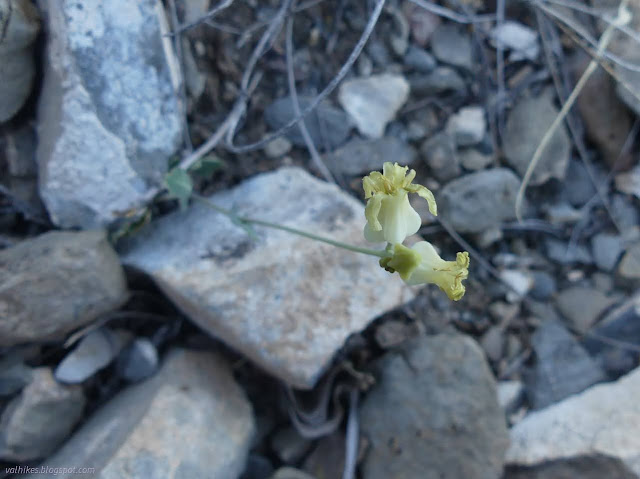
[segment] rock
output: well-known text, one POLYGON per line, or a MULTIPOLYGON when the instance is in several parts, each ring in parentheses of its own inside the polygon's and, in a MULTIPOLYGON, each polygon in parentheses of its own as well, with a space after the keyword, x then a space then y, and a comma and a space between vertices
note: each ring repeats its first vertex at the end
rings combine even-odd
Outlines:
MULTIPOLYGON (((259 239, 253 243, 244 230, 225 217, 200 204, 196 204, 187 211, 171 214, 155 221, 135 238, 124 252, 124 261, 150 275, 162 289, 190 318, 204 329, 245 354, 274 375, 298 387, 307 388, 313 385, 335 353, 349 335, 364 328, 374 317, 410 299, 411 295, 400 280, 382 270, 375 259, 336 248, 277 230, 258 227, 259 239)), ((325 235, 340 241, 363 245, 364 206, 333 185, 317 180, 298 168, 283 168, 274 172, 257 176, 228 191, 210 197, 214 203, 254 217, 325 235)))
POLYGON ((289 467, 282 467, 273 474, 270 479, 315 479, 314 477, 305 472, 289 467))
POLYGON ((56 383, 49 368, 34 368, 32 381, 23 390, 20 395, 16 397, 7 405, 0 418, 0 459, 13 462, 23 462, 43 458, 49 455, 66 439, 73 427, 81 418, 85 403, 85 398, 81 388, 77 386, 64 386, 56 383))
POLYGON ((461 108, 456 114, 450 116, 447 125, 447 129, 454 137, 457 145, 463 147, 476 145, 483 140, 486 130, 486 121, 483 107, 478 106, 469 106, 461 108))
POLYGON ((533 271, 531 274, 533 278, 533 286, 530 292, 531 297, 537 300, 543 301, 549 299, 557 290, 557 285, 554 276, 544 271, 533 271))
POLYGON ((640 239, 640 211, 634 203, 632 198, 621 194, 613 194, 611 198, 610 209, 612 215, 616 223, 621 228, 621 236, 627 241, 634 241, 634 239, 640 239))
POLYGON ((269 479, 274 471, 274 468, 270 460, 264 456, 253 453, 248 456, 247 464, 244 471, 240 477, 240 479, 269 479))
POLYGON ((42 0, 41 5, 44 9, 49 36, 45 60, 45 77, 39 104, 39 143, 37 152, 40 170, 40 192, 53 222, 64 228, 79 227, 88 229, 107 225, 143 203, 147 192, 163 180, 169 158, 181 143, 181 118, 176 93, 179 70, 169 42, 163 40, 165 17, 156 0, 133 2, 118 0, 107 2, 42 0))
POLYGON ((31 382, 33 375, 32 368, 24 364, 23 360, 18 354, 10 355, 0 360, 0 398, 10 396, 20 391, 25 386, 31 382))
POLYGON ((415 336, 418 332, 416 326, 401 320, 390 319, 383 322, 375 328, 375 332, 374 334, 376 342, 380 347, 386 349, 395 347, 401 344, 407 340, 415 336))
POLYGON ((525 467, 519 466, 511 467, 507 467, 503 479, 570 479, 574 478, 587 479, 600 479, 605 478, 628 479, 637 479, 638 476, 629 470, 619 459, 603 455, 596 454, 592 455, 579 456, 566 459, 559 459, 531 467, 525 467))
POLYGON ((409 24, 411 36, 418 46, 425 47, 430 39, 435 30, 441 22, 440 17, 417 5, 409 2, 403 2, 402 9, 409 24))
POLYGON ((562 202, 551 204, 546 209, 546 215, 549 221, 554 224, 573 224, 578 222, 583 217, 583 213, 566 202, 562 201, 562 202))
POLYGON ((424 49, 411 45, 408 49, 404 57, 404 64, 408 67, 423 73, 429 73, 435 69, 437 65, 437 63, 434 57, 424 49))
POLYGON ((383 163, 387 161, 393 161, 407 167, 414 163, 417 155, 415 150, 405 142, 394 136, 386 136, 382 138, 369 140, 357 139, 352 140, 340 148, 326 155, 324 159, 327 165, 331 170, 347 175, 357 175, 366 174, 375 170, 382 170, 383 163))
MULTIPOLYGON (((352 127, 348 116, 340 110, 332 106, 327 102, 323 102, 312 112, 304 118, 305 124, 311 138, 318 149, 322 151, 326 148, 332 150, 343 144, 348 137, 352 127)), ((284 126, 296 116, 291 96, 288 96, 277 100, 265 109, 264 113, 265 121, 271 129, 276 130, 284 126)), ((286 138, 298 146, 306 146, 301 130, 296 126, 285 133, 286 138)), ((313 101, 315 97, 298 96, 300 110, 304 111, 313 101)))
POLYGON ((640 198, 640 165, 634 168, 628 172, 618 174, 615 178, 615 184, 618 191, 640 198))
POLYGON ((597 364, 563 326, 559 322, 552 320, 546 320, 532 336, 532 345, 535 352, 536 361, 533 370, 526 376, 525 380, 529 402, 533 409, 542 409, 571 395, 581 392, 596 383, 605 380, 604 373, 597 364))
POLYGON ((548 257, 552 260, 559 264, 565 265, 573 263, 591 264, 593 263, 593 259, 589 250, 586 246, 580 244, 574 245, 570 248, 568 242, 553 238, 547 237, 544 241, 548 257))
POLYGON ((424 74, 412 75, 408 77, 411 91, 416 94, 423 95, 434 95, 452 91, 464 91, 466 88, 466 84, 463 78, 454 70, 448 67, 438 67, 432 73, 424 74))
POLYGON ((40 21, 38 12, 34 5, 28 0, 0 0, 0 53, 0 123, 9 120, 20 110, 30 94, 35 74, 34 44, 40 28, 40 21))
POLYGON ((640 474, 640 437, 637 433, 640 422, 637 403, 637 398, 640 391, 640 369, 636 369, 616 382, 594 386, 580 394, 568 398, 543 410, 531 413, 515 425, 511 430, 511 445, 506 456, 507 462, 512 464, 531 465, 562 458, 567 458, 598 453, 621 459, 635 474, 640 474))
POLYGON ((103 232, 91 231, 87 232, 50 232, 33 239, 26 240, 10 248, 0 251, 0 346, 9 346, 25 342, 36 342, 59 339, 75 328, 88 324, 100 315, 117 308, 125 302, 128 296, 124 274, 118 258, 108 242, 103 232))
POLYGON ((528 272, 512 269, 508 270, 504 270, 500 272, 500 276, 501 280, 510 285, 513 290, 507 292, 507 299, 511 302, 515 302, 526 296, 533 286, 534 279, 528 272))
POLYGON ((431 46, 433 53, 438 60, 443 63, 471 70, 473 66, 473 54, 471 37, 455 24, 450 23, 446 23, 439 26, 435 31, 431 40, 431 46))
POLYGON ((397 477, 416 478, 464 477, 499 478, 501 474, 504 452, 508 444, 504 415, 497 401, 495 382, 481 351, 475 342, 464 336, 437 335, 419 337, 409 343, 403 352, 386 354, 379 363, 380 379, 364 400, 361 410, 361 425, 365 436, 369 438, 371 445, 362 466, 363 478, 370 479, 397 477))
POLYGON ((445 182, 457 178, 461 173, 461 169, 457 158, 456 147, 453 136, 446 132, 440 132, 423 142, 420 149, 433 177, 440 181, 445 182))
POLYGON ((568 173, 563 185, 563 193, 570 204, 576 207, 581 207, 593 198, 597 193, 595 187, 583 162, 576 160, 571 160, 569 163, 568 173))
POLYGON ((120 376, 125 380, 129 382, 137 382, 146 379, 155 373, 158 367, 159 361, 158 353, 156 348, 152 342, 145 338, 138 338, 123 350, 118 359, 117 365, 120 376))
POLYGON ((502 357, 503 353, 504 337, 504 328, 497 326, 493 326, 486 331, 480 339, 480 344, 486 355, 489 360, 495 362, 499 361, 502 357))
POLYGON ((286 137, 282 136, 275 139, 271 141, 265 146, 264 150, 268 157, 273 158, 278 158, 283 156, 289 152, 292 147, 291 143, 286 137))
POLYGON ((499 226, 501 222, 515 218, 515 197, 520 184, 519 179, 509 170, 505 168, 492 168, 463 176, 445 185, 437 196, 439 214, 449 222, 458 232, 481 232, 492 227, 499 226))
MULTIPOLYGON (((234 381, 228 364, 216 354, 183 350, 172 350, 158 374, 148 381, 127 388, 112 399, 89 419, 66 444, 44 463, 43 467, 95 467, 95 477, 102 479, 114 479, 118 478, 143 479, 155 477, 180 478, 213 477, 223 479, 237 479, 245 466, 254 425, 251 407, 240 387, 234 381)), ((69 479, 76 476, 70 473, 57 476, 69 479)), ((36 474, 27 478, 36 479, 36 474)))
POLYGON ((60 382, 73 384, 80 383, 87 379, 108 365, 118 354, 122 346, 118 337, 110 330, 106 328, 100 328, 89 333, 81 339, 77 346, 69 353, 64 358, 57 367, 55 371, 55 379, 60 382))
POLYGON ((327 436, 322 437, 309 455, 305 460, 303 469, 314 477, 321 478, 338 478, 342 477, 345 463, 345 439, 343 434, 339 433, 334 433, 327 436))
POLYGON ((395 116, 397 112, 407 100, 409 95, 409 84, 403 76, 392 74, 380 74, 364 78, 360 78, 344 81, 340 87, 338 95, 339 102, 347 113, 353 118, 360 133, 370 138, 381 138, 384 134, 385 127, 395 116))
POLYGON ((275 452, 277 456, 283 463, 290 464, 296 463, 301 460, 311 447, 312 443, 311 440, 304 438, 292 427, 288 427, 275 433, 271 440, 271 447, 275 452))
POLYGON ((615 299, 610 298, 600 291, 589 287, 574 286, 563 290, 556 296, 556 305, 563 316, 568 319, 572 326, 581 333, 588 331, 593 325, 602 313, 614 303, 615 299))
POLYGON ((600 233, 591 238, 592 253, 595 263, 602 271, 612 271, 615 267, 624 250, 624 245, 622 240, 618 235, 605 233, 600 233))
POLYGON ((493 162, 493 157, 490 155, 485 155, 474 148, 463 148, 458 151, 458 157, 462 166, 468 170, 476 171, 488 168, 493 162))
MULTIPOLYGON (((504 137, 504 151, 507 160, 522 177, 524 175, 537 147, 548 129, 558 114, 558 110, 553 102, 553 93, 552 89, 547 89, 538 97, 528 97, 520 100, 508 116, 504 137)), ((563 180, 567 169, 571 147, 571 141, 564 125, 560 125, 540 157, 540 160, 532 175, 530 185, 541 185, 551 178, 563 180)))
POLYGON ((623 257, 618 268, 618 273, 621 278, 635 280, 640 279, 640 243, 636 243, 629 248, 623 257))
POLYGON ((524 386, 522 382, 518 380, 514 380, 510 381, 500 381, 497 385, 497 391, 498 401, 500 405, 508 415, 514 412, 520 407, 524 391, 524 386))
POLYGON ((510 61, 517 61, 527 59, 534 62, 540 53, 540 46, 538 40, 538 35, 536 31, 518 22, 512 21, 503 21, 491 31, 491 35, 492 43, 496 46, 500 45, 504 49, 509 49, 511 52, 509 57, 510 61))

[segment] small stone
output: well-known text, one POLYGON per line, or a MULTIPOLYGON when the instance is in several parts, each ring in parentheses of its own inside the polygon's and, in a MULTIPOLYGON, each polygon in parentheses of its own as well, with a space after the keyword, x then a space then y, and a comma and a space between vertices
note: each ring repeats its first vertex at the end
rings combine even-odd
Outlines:
POLYGON ((413 75, 409 76, 409 84, 413 93, 421 95, 435 95, 453 91, 463 91, 467 88, 464 79, 454 69, 447 67, 438 67, 433 72, 426 74, 413 75))
POLYGON ((39 342, 61 338, 70 331, 89 323, 100 315, 117 308, 127 300, 126 280, 118 257, 110 245, 104 233, 96 231, 78 232, 59 232, 53 231, 0 251, 0 346, 10 346, 26 342, 39 342))
POLYGON ((591 277, 591 280, 595 288, 605 293, 608 293, 612 291, 614 286, 613 279, 610 275, 600 272, 594 272, 591 277))
POLYGON ((338 97, 340 103, 347 113, 353 118, 360 133, 370 138, 381 138, 384 134, 385 127, 395 116, 397 112, 407 100, 409 95, 409 83, 401 75, 387 74, 381 74, 368 77, 349 80, 343 82, 339 90, 338 97))
POLYGON ((408 49, 404 57, 404 61, 405 65, 417 71, 424 73, 429 73, 435 69, 437 65, 435 58, 425 50, 421 48, 412 45, 408 49))
POLYGON ((530 294, 534 299, 542 301, 547 300, 555 294, 557 290, 557 284, 553 275, 543 271, 533 271, 531 274, 533 278, 533 286, 530 292, 530 294))
POLYGON ((485 155, 476 149, 474 148, 464 148, 459 150, 458 151, 458 157, 462 166, 468 170, 477 171, 487 168, 493 163, 493 157, 490 155, 485 155))
POLYGON ((497 385, 497 389, 498 401, 500 405, 505 411, 508 414, 515 412, 520 405, 522 401, 524 390, 524 386, 522 382, 518 380, 513 380, 511 381, 500 381, 497 385))
POLYGON ((464 147, 476 145, 483 140, 486 130, 486 121, 483 107, 478 106, 469 106, 461 108, 456 114, 450 116, 447 125, 447 129, 454 137, 457 145, 464 147))
POLYGON ((77 386, 64 386, 56 383, 49 368, 34 368, 32 381, 7 405, 0 418, 0 459, 13 462, 23 462, 44 458, 53 452, 67 437, 82 415, 85 403, 85 399, 82 389, 77 386))
POLYGON ((587 287, 575 286, 560 291, 556 298, 556 305, 563 316, 568 319, 572 326, 581 333, 588 331, 593 325, 602 313, 615 302, 615 299, 610 298, 600 291, 596 289, 587 287))
POLYGON ((623 257, 618 268, 618 273, 622 278, 634 280, 640 279, 640 243, 636 243, 629 248, 623 257))
POLYGON ((67 354, 57 367, 55 371, 55 377, 59 382, 71 384, 81 383, 111 363, 120 351, 123 346, 119 337, 110 330, 106 328, 100 328, 89 333, 81 339, 77 346, 69 353, 67 354))
POLYGON ((515 218, 515 211, 514 206, 516 194, 520 185, 520 181, 511 170, 504 168, 492 168, 463 176, 450 182, 444 186, 437 196, 439 211, 458 232, 481 232, 489 228, 499 226, 503 221, 515 218))
POLYGON ((527 395, 532 409, 542 409, 569 396, 580 392, 596 383, 607 379, 599 366, 565 328, 561 323, 553 320, 546 320, 536 331, 532 338, 532 345, 535 352, 536 361, 533 370, 525 376, 525 380, 527 388, 527 395))
POLYGON ((537 58, 540 52, 540 46, 538 40, 538 34, 532 29, 518 22, 512 21, 504 21, 495 27, 491 32, 492 41, 495 46, 500 45, 505 49, 511 50, 510 61, 516 61, 526 59, 533 61, 537 58))
POLYGON ((25 365, 21 357, 17 355, 10 355, 0 360, 0 398, 10 396, 20 391, 25 386, 31 382, 33 374, 32 370, 29 366, 25 365))
POLYGON ((453 136, 446 132, 440 132, 423 142, 420 149, 433 177, 440 181, 445 182, 458 177, 461 173, 461 169, 458 162, 456 151, 456 147, 453 136))
POLYGON ((278 457, 283 463, 290 464, 298 463, 310 449, 312 444, 311 440, 304 438, 292 427, 288 427, 275 433, 271 440, 271 447, 275 452, 278 457))
POLYGON ((409 23, 411 36, 418 46, 425 47, 428 43, 433 33, 441 22, 440 17, 417 5, 409 2, 403 2, 402 8, 409 23))
POLYGON ((622 240, 619 236, 614 234, 601 233, 594 236, 591 240, 592 252, 596 266, 597 266, 604 271, 612 271, 615 267, 624 250, 624 245, 622 240))
MULTIPOLYGON (((563 194, 571 205, 578 208, 583 206, 597 194, 594 184, 583 162, 573 159, 569 161, 568 173, 563 185, 563 194)), ((592 165, 593 173, 598 174, 598 170, 595 170, 592 165)), ((604 178, 596 178, 596 180, 604 178)))
POLYGON ((282 467, 275 472, 269 479, 317 479, 311 475, 303 471, 289 467, 282 467))
POLYGON ((469 35, 456 25, 450 23, 446 23, 439 26, 435 31, 431 40, 431 47, 435 56, 440 62, 469 70, 473 67, 472 41, 469 35))
POLYGON ((477 244, 482 248, 488 248, 492 245, 502 240, 504 236, 501 227, 494 226, 487 229, 477 234, 476 237, 477 244))
POLYGON ((380 347, 385 349, 392 348, 399 345, 414 336, 417 332, 414 326, 403 321, 399 320, 389 320, 381 323, 375 330, 375 338, 377 343, 380 347))
MULTIPOLYGON (((537 97, 528 97, 520 100, 508 116, 504 137, 504 151, 507 160, 522 177, 524 175, 539 144, 549 127, 557 116, 559 112, 553 102, 553 92, 550 88, 537 97)), ((541 156, 538 164, 531 177, 530 185, 540 185, 552 178, 564 180, 571 149, 571 141, 564 125, 560 125, 556 130, 541 156)))
POLYGON ((382 170, 383 163, 389 161, 397 162, 403 166, 409 166, 414 163, 417 155, 415 149, 395 136, 386 136, 379 139, 354 139, 338 149, 325 155, 324 159, 327 165, 331 170, 347 175, 357 175, 366 174, 375 170, 382 170))
POLYGON ((123 349, 118 359, 118 370, 121 377, 125 380, 132 383, 138 382, 146 379, 155 373, 159 364, 159 358, 157 350, 153 343, 145 338, 137 338, 130 345, 123 349))
POLYGON ((501 301, 497 301, 490 304, 488 310, 489 313, 495 322, 499 324, 507 324, 513 320, 519 313, 520 307, 518 304, 514 304, 508 303, 501 301))
POLYGON ((504 328, 497 326, 493 326, 480 338, 480 343, 488 359, 493 362, 497 362, 502 358, 504 341, 504 328))
POLYGON ((569 203, 563 202, 555 203, 549 206, 546 210, 546 215, 549 221, 553 224, 573 224, 578 222, 583 217, 583 213, 579 210, 574 208, 569 203))
POLYGON ((593 263, 593 259, 589 250, 587 247, 581 244, 573 245, 569 246, 568 242, 553 238, 544 238, 545 245, 548 257, 552 260, 559 264, 565 265, 574 263, 591 264, 593 263))
POLYGON ((262 455, 253 453, 249 455, 245 469, 239 479, 268 479, 274 471, 273 465, 269 459, 262 455))
POLYGON ((534 281, 532 276, 527 272, 516 270, 504 270, 500 272, 501 280, 510 285, 513 290, 507 292, 507 300, 511 299, 511 302, 515 302, 525 296, 531 289, 534 281), (509 293, 515 293, 515 297, 510 297, 509 293))
POLYGON ((615 183, 617 190, 623 193, 636 196, 638 198, 640 198, 640 166, 637 166, 628 172, 618 174, 615 178, 615 183))
POLYGON ((283 156, 289 152, 292 147, 291 143, 286 137, 282 136, 275 139, 269 142, 265 147, 265 152, 269 158, 279 158, 283 156))

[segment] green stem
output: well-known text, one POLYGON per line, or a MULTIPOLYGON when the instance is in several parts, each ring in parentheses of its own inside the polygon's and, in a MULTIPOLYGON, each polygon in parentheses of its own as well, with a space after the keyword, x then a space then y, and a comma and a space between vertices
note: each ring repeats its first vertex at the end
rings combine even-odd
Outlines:
POLYGON ((375 250, 361 247, 345 243, 301 230, 276 223, 255 219, 248 217, 239 216, 227 209, 220 207, 201 195, 193 194, 193 198, 201 202, 205 205, 239 223, 253 224, 281 230, 286 232, 329 244, 346 250, 383 258, 389 256, 388 252, 384 250, 375 250))

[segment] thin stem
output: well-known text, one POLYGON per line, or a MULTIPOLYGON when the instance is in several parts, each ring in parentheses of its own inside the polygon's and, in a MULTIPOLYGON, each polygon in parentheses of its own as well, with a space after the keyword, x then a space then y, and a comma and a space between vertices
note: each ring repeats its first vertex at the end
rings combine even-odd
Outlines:
POLYGON ((389 256, 389 252, 382 250, 375 250, 361 247, 345 243, 308 232, 280 224, 238 215, 227 209, 215 204, 205 197, 193 193, 193 198, 199 201, 208 207, 228 217, 234 221, 240 223, 249 224, 253 224, 283 231, 324 243, 347 250, 382 258, 389 256))

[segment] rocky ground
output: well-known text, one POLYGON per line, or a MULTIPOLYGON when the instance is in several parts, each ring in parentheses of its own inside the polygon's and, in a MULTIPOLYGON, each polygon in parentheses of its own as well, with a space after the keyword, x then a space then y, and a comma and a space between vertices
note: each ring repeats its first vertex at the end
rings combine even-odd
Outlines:
POLYGON ((640 73, 640 8, 635 1, 616 2, 449 0, 348 1, 156 0, 92 2, 87 0, 0 0, 0 477, 323 479, 345 478, 631 478, 640 476, 640 354, 640 73), (368 257, 274 229, 247 226, 208 207, 202 196, 231 211, 363 246, 364 205, 360 178, 387 160, 411 166, 438 201, 439 217, 430 217, 424 200, 414 202, 424 221, 419 234, 435 244, 447 259, 464 249, 472 256, 466 296, 454 304, 436 287, 409 288, 368 257), (544 137, 584 74, 583 88, 566 118, 544 137), (524 177, 526 182, 518 221, 516 207, 524 177), (291 121, 310 109, 303 123, 291 121))

